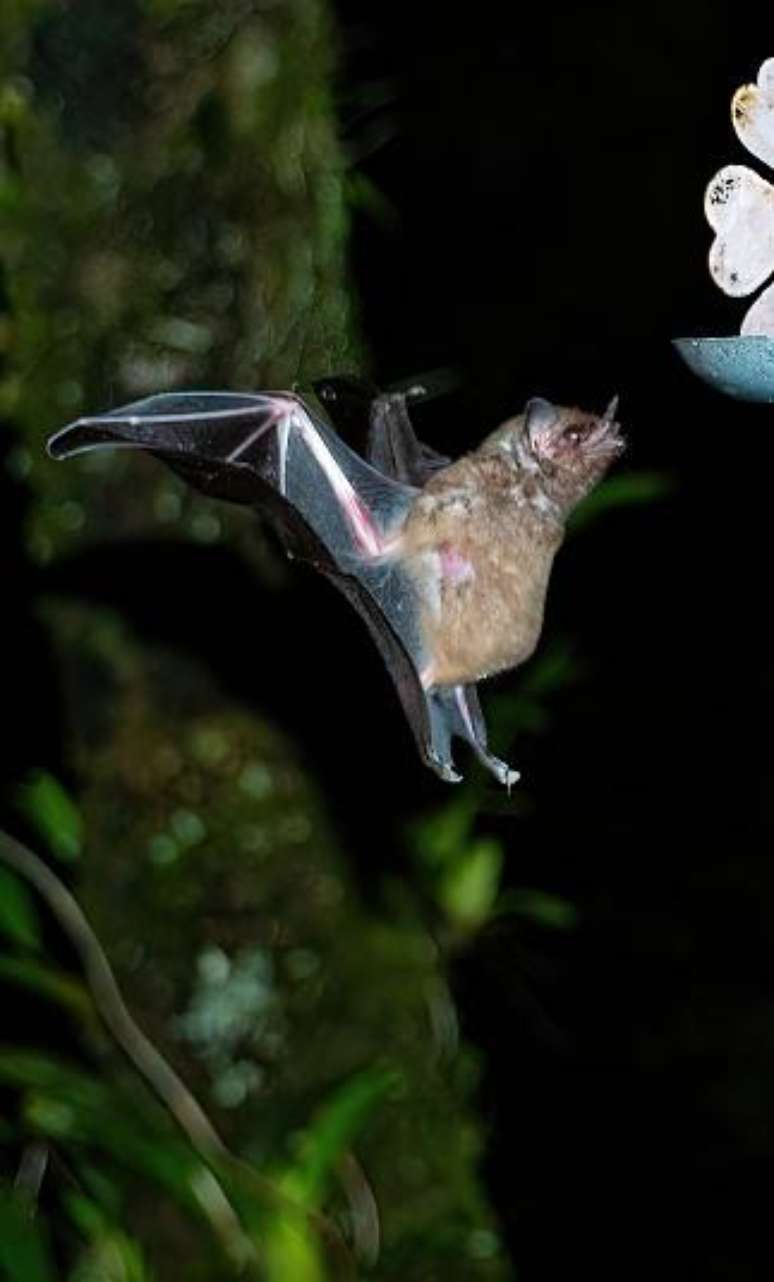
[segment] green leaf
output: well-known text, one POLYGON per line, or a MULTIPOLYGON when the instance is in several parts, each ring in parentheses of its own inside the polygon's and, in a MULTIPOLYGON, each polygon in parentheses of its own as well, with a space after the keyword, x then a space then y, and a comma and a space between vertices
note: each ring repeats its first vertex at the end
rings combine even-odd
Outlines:
MULTIPOLYGON (((120 1181, 116 1179, 116 1173, 99 1156, 94 1160, 89 1160, 80 1154, 76 1169, 81 1190, 78 1194, 72 1193, 73 1198, 82 1197, 83 1201, 91 1208, 91 1219, 103 1223, 119 1223, 123 1206, 123 1196, 120 1181)), ((76 1220, 75 1211, 71 1209, 71 1217, 76 1220)), ((88 1212, 85 1208, 82 1214, 88 1218, 88 1212)), ((70 1202, 65 1198, 66 1206, 70 1202)))
MULTIPOLYGON (((345 1082, 321 1107, 300 1140, 296 1161, 278 1180, 281 1190, 298 1205, 317 1209, 324 1199, 330 1177, 337 1163, 352 1144, 370 1114, 402 1081, 400 1074, 390 1069, 378 1067, 363 1071, 345 1082)), ((308 1220, 300 1216, 276 1215, 263 1228, 261 1235, 262 1260, 267 1282, 322 1282, 329 1277, 321 1257, 319 1237, 310 1231, 308 1220)))
POLYGON ((80 1019, 91 1020, 94 1016, 93 1002, 87 990, 77 981, 50 966, 35 959, 0 955, 0 978, 22 985, 67 1008, 80 1019))
POLYGON ((99 1081, 65 1063, 38 1053, 15 1048, 2 1048, 0 1052, 0 1080, 28 1092, 27 1115, 39 1131, 59 1140, 94 1144, 180 1195, 187 1204, 194 1205, 195 1199, 191 1191, 191 1177, 200 1164, 186 1144, 171 1130, 165 1113, 142 1095, 137 1100, 127 1092, 99 1081))
POLYGON ((592 493, 575 511, 568 522, 568 528, 573 532, 586 528, 600 516, 614 508, 645 504, 664 498, 674 489, 674 481, 668 474, 650 471, 630 471, 613 476, 597 487, 592 493))
POLYGON ((475 818, 475 798, 463 794, 414 824, 412 830, 413 845, 420 860, 427 868, 438 869, 454 860, 464 848, 470 836, 475 818))
POLYGON ((70 1277, 70 1282, 150 1282, 152 1276, 145 1264, 140 1244, 118 1228, 112 1228, 97 1235, 77 1263, 70 1277))
POLYGON ((521 687, 526 695, 537 698, 566 687, 576 680, 579 674, 579 665, 571 646, 562 642, 556 642, 545 649, 538 658, 534 660, 525 674, 521 687))
POLYGON ((80 856, 83 843, 83 821, 77 805, 59 782, 49 773, 43 770, 35 770, 17 790, 16 801, 18 809, 32 825, 54 855, 63 861, 72 862, 80 856))
POLYGON ((326 1282, 326 1273, 322 1262, 318 1243, 307 1229, 297 1221, 277 1216, 268 1226, 264 1233, 262 1243, 262 1264, 266 1282, 311 1282, 326 1282))
POLYGON ((318 1205, 325 1191, 328 1178, 336 1163, 350 1145, 377 1104, 391 1093, 401 1081, 400 1075, 393 1070, 380 1067, 366 1070, 349 1079, 321 1108, 311 1123, 300 1146, 299 1157, 293 1168, 283 1178, 282 1185, 285 1191, 299 1201, 310 1206, 318 1205))
POLYGON ((515 687, 511 690, 503 688, 496 691, 489 698, 486 705, 487 717, 490 723, 492 740, 507 746, 521 733, 539 734, 544 732, 550 722, 548 698, 555 693, 570 686, 581 675, 581 668, 571 647, 565 642, 555 642, 544 649, 523 671, 515 687))
POLYGON ((66 1191, 63 1201, 73 1223, 89 1244, 78 1260, 70 1276, 70 1282, 149 1282, 151 1275, 145 1264, 140 1244, 128 1235, 106 1215, 103 1209, 91 1199, 78 1192, 66 1191))
POLYGON ((485 839, 473 843, 469 848, 445 873, 438 890, 438 898, 451 920, 465 929, 475 929, 486 919, 496 901, 503 861, 502 845, 494 838, 485 839))
POLYGON ((222 1251, 241 1267, 253 1250, 213 1174, 173 1128, 165 1111, 146 1095, 137 1095, 108 1085, 45 1055, 13 1048, 0 1050, 0 1080, 25 1092, 24 1116, 28 1127, 73 1151, 98 1149, 113 1158, 119 1167, 128 1167, 169 1194, 200 1224, 206 1223, 222 1251))
POLYGON ((66 1188, 63 1192, 63 1202, 73 1223, 82 1235, 87 1238, 93 1238, 105 1231, 109 1223, 104 1211, 92 1198, 86 1196, 79 1191, 76 1192, 66 1188))
POLYGON ((0 930, 15 942, 32 949, 39 949, 41 944, 37 915, 32 896, 27 888, 12 871, 0 867, 0 930))
POLYGON ((350 207, 364 213, 384 228, 391 229, 397 226, 399 219, 397 208, 376 183, 359 171, 352 170, 346 177, 344 189, 347 201, 350 207))
POLYGON ((33 1218, 30 1207, 25 1199, 6 1186, 0 1188, 0 1274, 5 1282, 56 1282, 44 1224, 37 1218, 33 1218))
POLYGON ((545 926, 555 929, 571 929, 577 925, 579 918, 578 910, 572 903, 556 895, 537 889, 520 888, 509 891, 499 898, 497 905, 497 915, 504 915, 514 913, 527 917, 545 926))

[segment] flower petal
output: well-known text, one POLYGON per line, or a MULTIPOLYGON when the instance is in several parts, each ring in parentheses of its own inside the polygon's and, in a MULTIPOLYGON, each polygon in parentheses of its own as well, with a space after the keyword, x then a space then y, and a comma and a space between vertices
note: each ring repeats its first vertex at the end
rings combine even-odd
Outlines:
POLYGON ((740 332, 743 335, 766 335, 774 338, 774 285, 770 285, 759 296, 748 310, 743 320, 740 332))
POLYGON ((744 296, 750 294, 766 281, 774 271, 774 187, 746 166, 733 165, 723 168, 710 182, 705 195, 705 214, 710 225, 717 234, 710 250, 709 267, 716 284, 730 296, 744 296))
POLYGON ((738 89, 732 101, 732 122, 738 136, 743 144, 751 153, 774 169, 774 58, 768 58, 759 69, 757 84, 747 84, 738 89))

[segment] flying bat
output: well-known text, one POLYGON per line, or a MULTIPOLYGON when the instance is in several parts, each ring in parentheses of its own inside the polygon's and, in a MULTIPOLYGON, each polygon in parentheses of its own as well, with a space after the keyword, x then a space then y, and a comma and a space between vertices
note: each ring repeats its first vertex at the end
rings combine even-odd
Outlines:
POLYGON ((82 418, 53 435, 47 449, 55 460, 110 446, 150 451, 205 495, 253 507, 272 524, 288 555, 311 564, 337 586, 364 619, 390 673, 424 762, 450 783, 461 779, 451 756, 452 738, 466 739, 484 766, 509 788, 519 774, 490 752, 475 682, 527 660, 539 638, 550 571, 570 511, 591 490, 623 447, 614 400, 601 416, 554 406, 538 397, 529 401, 523 413, 501 425, 475 450, 454 462, 420 442, 407 412, 409 401, 424 394, 422 386, 385 394, 358 378, 332 377, 313 384, 324 413, 293 392, 192 392, 159 394, 97 416, 82 418), (366 458, 359 456, 338 434, 333 425, 367 430, 366 458))

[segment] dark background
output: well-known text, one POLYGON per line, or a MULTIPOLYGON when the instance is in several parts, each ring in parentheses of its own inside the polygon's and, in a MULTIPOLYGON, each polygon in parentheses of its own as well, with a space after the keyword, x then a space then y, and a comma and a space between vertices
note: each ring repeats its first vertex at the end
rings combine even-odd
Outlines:
POLYGON ((774 1038, 769 718, 772 669, 768 637, 769 523, 774 446, 769 409, 726 401, 691 378, 669 346, 673 335, 732 333, 745 308, 722 298, 705 269, 710 233, 702 217, 703 188, 720 165, 749 160, 730 127, 729 98, 774 48, 774 29, 732 5, 657 4, 616 9, 514 6, 506 19, 484 4, 419 27, 405 8, 385 7, 378 30, 373 19, 347 28, 351 78, 383 74, 395 83, 397 135, 362 166, 399 209, 402 236, 390 236, 363 218, 356 227, 355 262, 367 333, 386 378, 434 364, 453 364, 462 376, 458 395, 426 412, 433 443, 461 448, 534 394, 600 408, 619 389, 632 467, 670 471, 676 483, 671 500, 611 514, 565 547, 557 564, 543 641, 570 635, 584 676, 556 700, 550 735, 517 745, 533 807, 528 816, 494 825, 507 838, 511 881, 554 889, 580 906, 581 929, 547 948, 510 923, 489 927, 457 969, 465 1031, 487 1051, 485 1099, 491 1130, 489 1169, 493 1192, 524 1278, 556 1278, 575 1268, 613 1276, 763 1277, 771 1271, 767 1211, 774 1172, 774 1038))
MULTIPOLYGON (((673 335, 733 333, 745 309, 716 292, 705 267, 710 234, 701 214, 704 186, 720 165, 749 159, 731 131, 730 95, 774 50, 774 31, 733 4, 658 4, 606 10, 567 6, 447 7, 341 3, 341 120, 357 174, 370 180, 382 199, 354 216, 352 263, 375 374, 382 383, 441 366, 456 371, 457 390, 418 410, 419 427, 435 447, 457 454, 534 394, 598 409, 618 390, 631 467, 669 472, 675 482, 669 499, 612 512, 570 541, 557 562, 542 645, 569 638, 580 675, 550 700, 550 733, 524 736, 511 755, 524 774, 525 804, 504 816, 485 803, 480 825, 507 843, 507 883, 545 888, 579 907, 579 928, 548 935, 512 919, 491 923, 455 963, 454 982, 465 1033, 486 1052, 482 1102, 490 1133, 486 1176, 522 1278, 554 1279, 573 1269, 605 1276, 769 1277, 770 1195, 774 1174, 774 874, 771 863, 769 529, 774 441, 770 409, 728 401, 696 382, 669 347, 673 335)), ((438 797, 439 784, 418 766, 385 675, 359 623, 323 584, 299 574, 257 669, 249 635, 221 627, 236 596, 253 591, 248 573, 219 551, 177 547, 106 550, 52 570, 33 571, 14 552, 21 500, 10 486, 2 507, 7 664, 6 744, 15 773, 60 755, 56 687, 31 603, 41 588, 113 599, 147 635, 188 641, 240 696, 262 707, 301 742, 370 894, 397 859, 404 822, 438 797), (193 588, 209 582, 207 622, 193 588)))

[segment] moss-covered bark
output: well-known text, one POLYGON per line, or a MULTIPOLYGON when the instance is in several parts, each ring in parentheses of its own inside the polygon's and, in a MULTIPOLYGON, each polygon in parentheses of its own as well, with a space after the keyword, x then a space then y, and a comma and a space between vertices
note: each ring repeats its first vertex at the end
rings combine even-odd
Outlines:
MULTIPOLYGON (((245 520, 190 493, 150 460, 113 453, 63 467, 44 458, 43 441, 52 429, 81 411, 176 386, 281 386, 354 361, 357 345, 345 268, 346 220, 341 162, 330 103, 331 43, 327 11, 321 0, 288 0, 274 5, 125 0, 109 7, 89 2, 63 9, 23 2, 3 13, 4 60, 0 106, 5 142, 0 231, 9 308, 2 406, 19 434, 11 465, 30 486, 29 550, 39 563, 106 541, 168 538, 230 542, 241 553, 245 520)), ((441 964, 429 938, 417 924, 376 917, 359 902, 327 821, 324 804, 278 731, 222 693, 218 679, 188 654, 147 645, 119 617, 82 601, 45 607, 66 691, 67 730, 89 836, 80 890, 142 1023, 216 1115, 232 1145, 264 1169, 281 1169, 317 1108, 352 1074, 386 1061, 402 1081, 373 1111, 356 1145, 382 1217, 384 1247, 377 1275, 421 1280, 504 1276, 475 1171, 482 1136, 466 1102, 475 1068, 467 1053, 452 1055, 443 1037, 445 992, 441 964)), ((181 1276, 179 1249, 162 1275, 181 1276)))
POLYGON ((25 432, 17 466, 31 481, 37 499, 31 519, 31 552, 40 561, 103 538, 176 534, 212 542, 227 520, 150 467, 114 456, 66 468, 50 468, 41 449, 51 427, 84 411, 177 386, 282 387, 353 360, 356 346, 344 262, 346 224, 341 157, 337 147, 330 102, 331 50, 326 7, 315 0, 296 0, 262 8, 232 0, 214 7, 204 3, 122 2, 108 8, 92 1, 60 11, 33 3, 5 35, 6 73, 0 104, 5 139, 0 232, 13 325, 7 336, 11 356, 0 402, 25 432))

